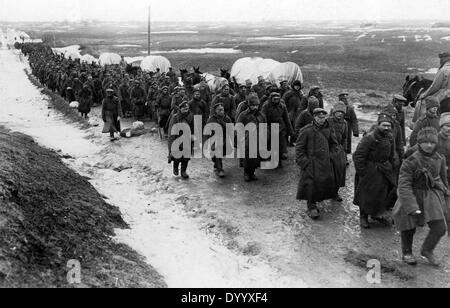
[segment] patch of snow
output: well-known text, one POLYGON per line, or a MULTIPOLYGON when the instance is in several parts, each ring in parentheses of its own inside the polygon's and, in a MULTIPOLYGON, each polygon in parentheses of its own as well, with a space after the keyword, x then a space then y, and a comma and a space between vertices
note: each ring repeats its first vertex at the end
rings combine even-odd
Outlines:
POLYGON ((355 40, 355 41, 359 41, 360 39, 364 38, 369 34, 366 32, 358 36, 355 40))
POLYGON ((293 38, 299 38, 306 37, 304 38, 310 37, 314 38, 319 37, 339 37, 342 35, 334 34, 297 34, 295 35, 285 35, 282 37, 293 38))
POLYGON ((248 38, 248 40, 263 41, 275 41, 290 40, 294 40, 292 41, 299 40, 315 40, 315 38, 313 37, 273 37, 268 36, 264 37, 254 37, 248 38))
MULTIPOLYGON (((158 31, 156 32, 151 32, 151 34, 156 34, 154 35, 163 34, 197 34, 200 32, 196 31, 158 31)), ((142 32, 146 34, 148 33, 146 32, 142 32)))
POLYGON ((235 49, 231 48, 201 48, 197 49, 183 49, 164 51, 152 51, 153 54, 176 53, 183 53, 202 54, 235 54, 242 53, 242 51, 240 50, 235 49))
POLYGON ((439 68, 431 68, 424 73, 426 74, 437 74, 437 73, 439 70, 439 68))
POLYGON ((414 38, 415 36, 415 41, 417 42, 428 41, 432 41, 432 39, 430 35, 415 35, 414 38))
POLYGON ((122 48, 130 47, 134 47, 139 48, 143 46, 141 45, 125 44, 120 44, 118 45, 112 45, 115 47, 122 47, 120 48, 124 47, 122 48))
POLYGON ((391 38, 395 38, 400 39, 404 42, 406 42, 406 38, 408 37, 405 36, 394 36, 391 38))

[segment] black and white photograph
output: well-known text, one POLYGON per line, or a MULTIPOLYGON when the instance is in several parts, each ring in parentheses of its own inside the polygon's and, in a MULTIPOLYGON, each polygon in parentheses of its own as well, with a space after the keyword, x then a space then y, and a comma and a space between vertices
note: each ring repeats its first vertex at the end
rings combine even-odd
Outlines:
POLYGON ((450 0, 162 0, 0 0, 0 288, 112 288, 177 289, 169 299, 175 304, 277 304, 272 290, 323 288, 450 288, 450 0))

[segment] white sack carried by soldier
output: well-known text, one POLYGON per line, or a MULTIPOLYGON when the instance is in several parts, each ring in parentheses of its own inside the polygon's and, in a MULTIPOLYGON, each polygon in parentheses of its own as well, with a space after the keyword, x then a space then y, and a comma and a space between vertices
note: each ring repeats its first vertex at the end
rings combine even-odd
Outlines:
POLYGON ((78 109, 79 105, 79 102, 75 101, 71 102, 69 106, 71 107, 69 108, 78 109))

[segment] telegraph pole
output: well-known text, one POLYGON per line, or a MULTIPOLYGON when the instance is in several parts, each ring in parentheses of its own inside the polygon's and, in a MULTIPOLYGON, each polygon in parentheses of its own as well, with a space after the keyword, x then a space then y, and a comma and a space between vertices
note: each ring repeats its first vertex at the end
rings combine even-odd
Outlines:
POLYGON ((151 54, 151 5, 149 5, 148 12, 148 56, 152 55, 151 54))

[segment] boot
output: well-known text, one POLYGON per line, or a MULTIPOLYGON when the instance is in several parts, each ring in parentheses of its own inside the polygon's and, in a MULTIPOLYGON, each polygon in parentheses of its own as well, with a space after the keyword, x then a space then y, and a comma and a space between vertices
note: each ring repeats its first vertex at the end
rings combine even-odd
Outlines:
POLYGON ((308 217, 309 217, 313 220, 318 220, 320 217, 320 212, 318 208, 316 203, 308 203, 307 206, 307 213, 308 217))
POLYGON ((225 174, 224 170, 218 170, 218 171, 217 175, 221 178, 225 178, 225 174))
POLYGON ((429 252, 422 249, 421 254, 424 258, 426 258, 431 266, 435 267, 439 267, 440 265, 438 261, 436 259, 433 253, 434 252, 429 252))
POLYGON ((246 173, 245 172, 244 177, 245 182, 251 182, 252 180, 250 175, 246 173))
POLYGON ((404 263, 408 264, 409 265, 413 266, 417 265, 417 259, 412 255, 414 254, 405 254, 402 259, 404 263))
POLYGON ((175 176, 179 176, 179 163, 174 162, 173 167, 173 173, 175 176))
POLYGON ((381 224, 384 226, 389 227, 393 225, 393 221, 385 217, 373 217, 372 215, 372 219, 381 224))
POLYGON ((181 177, 184 179, 188 179, 190 178, 188 174, 187 173, 188 162, 182 162, 181 165, 181 177))
POLYGON ((368 215, 362 214, 361 212, 360 217, 360 226, 364 229, 369 229, 370 227, 369 221, 368 219, 368 215))

